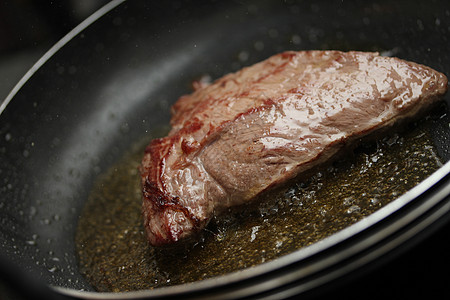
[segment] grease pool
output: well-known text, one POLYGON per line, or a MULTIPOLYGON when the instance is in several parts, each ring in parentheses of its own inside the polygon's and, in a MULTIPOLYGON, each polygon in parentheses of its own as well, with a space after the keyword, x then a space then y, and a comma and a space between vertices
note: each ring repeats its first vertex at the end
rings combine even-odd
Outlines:
POLYGON ((299 179, 280 189, 265 195, 265 200, 256 207, 245 207, 239 213, 235 212, 226 217, 213 220, 197 243, 185 249, 168 249, 160 250, 149 246, 144 235, 141 216, 141 202, 140 179, 137 168, 141 160, 144 147, 153 136, 135 144, 125 156, 97 180, 79 220, 76 241, 80 270, 97 290, 119 292, 146 289, 197 281, 254 266, 274 259, 316 242, 354 223, 395 199, 419 183, 440 167, 441 163, 435 152, 432 140, 429 136, 427 121, 418 125, 412 124, 403 132, 390 134, 380 140, 357 147, 353 153, 306 179, 299 179))

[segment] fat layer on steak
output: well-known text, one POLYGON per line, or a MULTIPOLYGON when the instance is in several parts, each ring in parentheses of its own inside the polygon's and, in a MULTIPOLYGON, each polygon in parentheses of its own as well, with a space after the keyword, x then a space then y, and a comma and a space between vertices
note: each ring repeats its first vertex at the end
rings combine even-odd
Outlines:
POLYGON ((398 120, 413 116, 440 98, 447 90, 447 78, 442 74, 428 67, 396 58, 380 56, 376 53, 327 51, 282 52, 254 65, 223 77, 208 85, 201 87, 190 95, 182 96, 172 107, 171 131, 166 137, 153 140, 146 149, 140 168, 143 197, 143 210, 144 224, 149 242, 155 246, 169 244, 189 237, 204 228, 214 215, 223 213, 227 208, 247 203, 264 190, 290 179, 307 170, 330 159, 344 146, 376 130, 390 126, 398 120))

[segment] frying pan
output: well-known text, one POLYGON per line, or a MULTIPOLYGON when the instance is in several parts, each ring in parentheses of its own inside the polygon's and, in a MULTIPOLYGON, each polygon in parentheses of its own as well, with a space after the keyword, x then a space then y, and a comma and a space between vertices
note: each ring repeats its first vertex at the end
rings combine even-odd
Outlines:
MULTIPOLYGON (((284 50, 330 49, 376 51, 424 64, 450 75, 450 9, 445 1, 313 1, 239 1, 226 3, 218 1, 117 1, 108 4, 78 26, 45 54, 22 79, 0 106, 0 192, 0 237, 2 276, 11 286, 20 286, 24 295, 44 295, 48 298, 133 299, 162 297, 209 298, 273 297, 284 298, 300 294, 311 295, 358 271, 370 269, 394 257, 425 238, 446 223, 449 216, 450 164, 446 163, 425 181, 372 215, 313 245, 256 267, 199 282, 152 290, 124 293, 97 293, 78 271, 74 240, 77 221, 96 177, 117 161, 135 141, 140 139, 154 127, 168 123, 170 106, 179 96, 190 92, 190 83, 204 74, 216 78, 284 50)), ((439 156, 444 163, 450 159, 449 142, 450 133, 447 105, 442 105, 440 116, 433 119, 432 137, 439 156)))

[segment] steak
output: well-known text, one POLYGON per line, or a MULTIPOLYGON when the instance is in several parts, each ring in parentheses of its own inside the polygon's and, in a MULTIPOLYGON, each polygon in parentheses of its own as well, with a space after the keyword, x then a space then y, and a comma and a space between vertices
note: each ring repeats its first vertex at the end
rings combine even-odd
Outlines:
POLYGON ((153 140, 147 147, 140 168, 143 197, 143 210, 144 224, 149 242, 156 246, 170 244, 190 237, 203 229, 214 216, 226 212, 228 208, 250 202, 260 193, 329 160, 338 153, 340 149, 379 129, 390 127, 399 120, 412 117, 438 100, 447 91, 447 78, 442 74, 428 67, 396 58, 380 56, 376 53, 328 51, 282 52, 254 65, 223 77, 208 85, 202 85, 190 95, 182 96, 172 107, 171 131, 166 137, 153 140))

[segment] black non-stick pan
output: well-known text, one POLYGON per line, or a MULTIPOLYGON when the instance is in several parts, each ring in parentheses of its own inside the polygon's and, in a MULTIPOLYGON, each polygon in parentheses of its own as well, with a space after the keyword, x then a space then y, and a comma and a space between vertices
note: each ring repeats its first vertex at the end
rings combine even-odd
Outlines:
POLYGON ((133 299, 172 296, 215 298, 267 297, 279 298, 320 291, 328 291, 336 280, 357 272, 393 258, 411 245, 419 243, 448 220, 450 185, 449 119, 446 105, 441 105, 440 115, 432 120, 433 128, 430 133, 443 166, 419 185, 370 216, 316 244, 256 267, 199 282, 152 290, 124 293, 97 293, 79 271, 74 242, 78 219, 96 178, 118 160, 132 145, 154 128, 168 123, 171 104, 181 95, 189 93, 191 82, 207 74, 213 79, 286 50, 327 49, 377 51, 427 65, 450 75, 450 5, 445 1, 143 1, 131 1, 113 1, 77 27, 46 53, 24 77, 0 106, 0 248, 3 278, 12 286, 21 286, 22 293, 50 293, 46 296, 100 299, 133 299))

